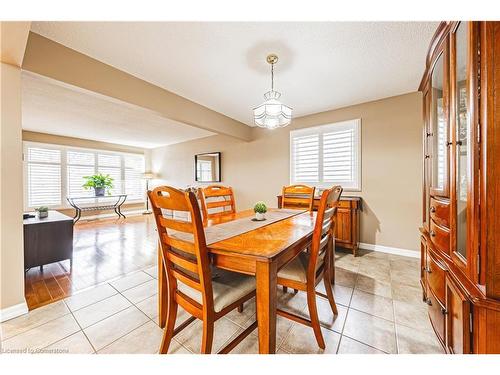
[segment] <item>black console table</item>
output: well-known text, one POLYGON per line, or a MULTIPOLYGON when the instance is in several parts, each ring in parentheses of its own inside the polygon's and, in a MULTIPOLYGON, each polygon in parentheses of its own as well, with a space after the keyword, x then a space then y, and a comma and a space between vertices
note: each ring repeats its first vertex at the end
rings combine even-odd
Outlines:
POLYGON ((70 267, 72 267, 73 249, 73 219, 56 211, 51 210, 46 218, 39 219, 37 216, 23 220, 24 232, 24 266, 26 270, 35 267, 43 267, 43 265, 70 259, 70 267))
POLYGON ((117 195, 99 196, 100 197, 92 196, 68 197, 67 200, 70 205, 76 210, 74 218, 74 224, 81 218, 81 211, 100 210, 109 210, 113 209, 120 219, 120 217, 127 218, 121 211, 121 207, 126 200, 127 196, 126 194, 121 194, 117 195), (113 201, 109 202, 99 202, 99 199, 103 199, 106 198, 113 198, 113 201), (95 202, 88 202, 93 200, 95 202))

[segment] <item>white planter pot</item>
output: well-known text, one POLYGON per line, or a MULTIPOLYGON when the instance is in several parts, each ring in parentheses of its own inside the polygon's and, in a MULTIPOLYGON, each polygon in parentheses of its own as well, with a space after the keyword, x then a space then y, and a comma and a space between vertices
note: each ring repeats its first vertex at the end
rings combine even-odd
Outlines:
POLYGON ((265 218, 265 213, 255 213, 255 216, 256 220, 264 220, 265 218))

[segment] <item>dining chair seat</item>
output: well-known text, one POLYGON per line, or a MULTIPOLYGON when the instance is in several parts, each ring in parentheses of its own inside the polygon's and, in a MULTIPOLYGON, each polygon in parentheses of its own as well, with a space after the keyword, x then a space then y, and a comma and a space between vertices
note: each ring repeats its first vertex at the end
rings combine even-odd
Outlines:
MULTIPOLYGON (((307 283, 307 270, 309 262, 310 257, 309 252, 303 252, 300 254, 278 272, 278 277, 303 283, 307 283)), ((324 261, 325 253, 323 253, 318 256, 318 260, 316 266, 316 272, 323 265, 324 261)))
MULTIPOLYGON (((255 277, 245 275, 217 268, 212 274, 212 284, 214 308, 215 312, 219 312, 228 306, 234 303, 246 295, 252 292, 256 288, 255 277)), ((196 290, 178 281, 178 287, 180 291, 200 304, 202 304, 202 294, 196 290)))

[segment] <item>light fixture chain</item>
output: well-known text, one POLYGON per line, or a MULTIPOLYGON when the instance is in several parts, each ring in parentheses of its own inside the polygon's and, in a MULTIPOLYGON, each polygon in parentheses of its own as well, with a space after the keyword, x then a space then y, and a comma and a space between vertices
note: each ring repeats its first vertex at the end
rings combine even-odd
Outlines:
POLYGON ((271 66, 271 91, 274 91, 274 63, 272 63, 271 66))

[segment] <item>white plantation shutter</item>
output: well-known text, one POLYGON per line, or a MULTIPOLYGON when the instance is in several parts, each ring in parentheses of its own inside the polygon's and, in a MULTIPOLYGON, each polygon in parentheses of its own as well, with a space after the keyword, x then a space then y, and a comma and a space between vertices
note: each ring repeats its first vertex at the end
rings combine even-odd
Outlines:
POLYGON ((292 180, 298 183, 301 182, 319 182, 319 134, 313 134, 311 135, 297 136, 292 139, 292 155, 294 167, 292 171, 292 180))
POLYGON ((113 195, 116 194, 121 194, 123 189, 122 186, 122 169, 121 162, 122 156, 118 154, 98 154, 98 173, 105 175, 109 175, 113 180, 113 188, 109 190, 109 193, 113 195))
POLYGON ((320 187, 329 187, 339 184, 345 189, 352 190, 361 190, 361 160, 360 153, 361 147, 360 120, 352 120, 339 123, 324 125, 311 128, 297 130, 290 132, 291 144, 291 184, 300 183, 314 185, 320 187))
POLYGON ((27 148, 27 181, 28 179, 27 194, 28 204, 30 207, 49 206, 61 205, 61 154, 60 150, 54 149, 34 147, 27 148))
MULTIPOLYGON (((84 177, 98 173, 109 175, 113 180, 114 187, 110 190, 110 194, 128 194, 127 201, 145 201, 145 183, 142 178, 145 168, 145 162, 144 155, 136 154, 128 154, 117 152, 102 152, 94 150, 78 148, 72 148, 56 145, 48 145, 28 142, 24 142, 26 183, 25 188, 25 209, 29 210, 43 205, 53 207, 69 207, 66 197, 94 197, 94 190, 84 190, 82 186, 85 182, 84 177)), ((104 202, 108 200, 116 200, 116 198, 100 198, 98 202, 104 202)), ((89 198, 88 204, 95 200, 89 198)))
POLYGON ((125 175, 125 193, 128 194, 128 199, 143 199, 145 195, 145 189, 144 180, 142 179, 142 175, 145 169, 145 163, 143 155, 125 155, 124 159, 125 175))
POLYGON ((85 181, 83 177, 93 175, 95 172, 95 153, 91 152, 75 151, 67 151, 67 190, 68 196, 74 197, 87 196, 92 197, 95 193, 91 190, 85 190, 82 186, 85 181))

